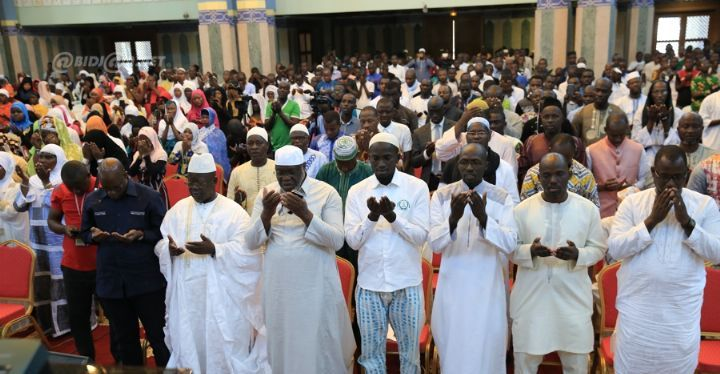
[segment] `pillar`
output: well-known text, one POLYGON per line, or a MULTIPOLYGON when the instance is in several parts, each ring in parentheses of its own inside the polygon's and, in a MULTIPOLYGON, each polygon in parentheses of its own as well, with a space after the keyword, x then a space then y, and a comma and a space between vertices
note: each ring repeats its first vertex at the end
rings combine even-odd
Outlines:
POLYGON ((641 51, 644 53, 651 53, 655 48, 651 45, 652 41, 654 17, 654 0, 633 0, 631 6, 629 14, 630 20, 630 28, 628 38, 628 52, 627 57, 629 61, 634 61, 635 52, 641 51))
POLYGON ((240 69, 248 75, 253 67, 257 67, 263 75, 274 71, 277 58, 277 43, 275 17, 275 0, 237 0, 237 23, 236 27, 237 33, 237 43, 240 59, 240 69))
POLYGON ((547 59, 548 63, 548 71, 555 67, 561 67, 565 65, 567 46, 569 4, 569 0, 538 0, 535 15, 535 30, 534 35, 535 63, 541 58, 547 59))
POLYGON ((19 40, 18 20, 14 2, 10 1, 4 1, 0 3, 0 68, 10 83, 15 83, 16 79, 16 73, 24 71, 22 66, 21 55, 19 45, 19 40))
POLYGON ((616 5, 616 0, 579 0, 576 13, 575 34, 575 49, 579 57, 584 57, 587 61, 589 67, 593 69, 598 77, 606 65, 610 61, 614 52, 617 10, 616 5))
POLYGON ((229 70, 237 67, 237 56, 236 52, 234 10, 232 6, 228 6, 228 1, 224 0, 220 1, 204 0, 198 1, 198 19, 199 23, 198 30, 199 36, 202 71, 212 71, 221 76, 223 70, 229 70))

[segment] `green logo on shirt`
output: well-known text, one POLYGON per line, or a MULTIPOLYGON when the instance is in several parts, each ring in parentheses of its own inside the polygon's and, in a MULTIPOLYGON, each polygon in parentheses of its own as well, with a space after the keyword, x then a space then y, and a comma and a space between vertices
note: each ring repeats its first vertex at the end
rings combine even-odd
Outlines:
POLYGON ((400 200, 398 204, 399 208, 403 210, 407 210, 408 209, 410 204, 409 203, 407 200, 400 200))

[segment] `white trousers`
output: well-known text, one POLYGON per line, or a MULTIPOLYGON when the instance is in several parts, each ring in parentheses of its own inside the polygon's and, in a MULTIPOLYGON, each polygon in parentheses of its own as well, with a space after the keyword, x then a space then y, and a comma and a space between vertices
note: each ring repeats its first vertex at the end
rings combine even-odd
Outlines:
MULTIPOLYGON (((560 351, 557 351, 561 361, 564 374, 588 374, 588 354, 578 354, 560 351)), ((544 355, 533 355, 521 352, 514 352, 514 374, 537 374, 538 368, 542 362, 544 355)))

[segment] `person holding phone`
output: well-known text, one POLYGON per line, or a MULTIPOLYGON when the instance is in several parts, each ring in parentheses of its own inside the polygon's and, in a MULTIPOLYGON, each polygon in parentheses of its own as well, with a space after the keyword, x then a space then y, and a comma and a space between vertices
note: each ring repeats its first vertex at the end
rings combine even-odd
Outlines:
POLYGON ((62 247, 63 253, 61 265, 69 315, 70 329, 78 354, 95 360, 95 352, 91 330, 96 321, 93 305, 96 279, 96 245, 84 242, 79 236, 80 231, 82 210, 86 196, 96 188, 96 178, 91 175, 87 166, 79 161, 70 161, 63 166, 61 172, 62 183, 53 190, 50 200, 50 209, 47 221, 49 229, 56 234, 63 235, 62 247))

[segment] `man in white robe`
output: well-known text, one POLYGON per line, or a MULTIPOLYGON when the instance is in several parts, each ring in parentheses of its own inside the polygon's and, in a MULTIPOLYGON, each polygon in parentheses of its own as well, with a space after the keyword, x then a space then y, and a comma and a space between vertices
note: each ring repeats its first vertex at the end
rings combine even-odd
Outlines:
MULTIPOLYGON (((488 129, 490 126, 486 118, 488 114, 487 105, 483 101, 484 109, 472 108, 467 108, 463 115, 456 123, 454 128, 446 131, 443 135, 436 143, 436 153, 438 158, 444 162, 458 155, 463 146, 468 143, 466 137, 466 133, 470 126, 477 121, 476 118, 483 118, 488 124, 488 129)), ((518 158, 514 141, 508 139, 504 136, 494 131, 490 130, 490 137, 488 142, 488 146, 513 168, 514 173, 517 174, 518 168, 518 158)))
POLYGON ((235 202, 215 192, 215 165, 212 154, 195 154, 188 165, 188 184, 191 195, 175 204, 166 214, 160 229, 164 238, 156 244, 155 252, 159 259, 160 268, 168 283, 166 291, 167 321, 165 328, 165 341, 172 354, 167 366, 173 368, 189 368, 198 373, 272 373, 267 362, 266 347, 258 286, 261 274, 262 256, 248 250, 244 243, 244 236, 249 220, 247 213, 235 202))
POLYGON ((506 372, 507 313, 506 284, 507 257, 516 248, 517 232, 512 212, 515 203, 507 192, 483 180, 484 170, 487 166, 487 148, 478 144, 467 144, 459 157, 458 166, 462 180, 441 188, 433 194, 430 209, 430 230, 428 242, 432 250, 443 255, 434 302, 431 322, 433 335, 440 353, 440 363, 443 373, 492 373, 501 374, 506 372))
POLYGON ((263 305, 268 341, 268 357, 273 373, 311 374, 328 373, 351 373, 355 344, 348 311, 343 295, 334 253, 344 245, 342 201, 335 189, 327 184, 308 177, 303 166, 305 162, 301 149, 288 144, 275 152, 277 182, 266 186, 256 200, 249 228, 245 236, 247 247, 252 248, 266 247, 263 269, 263 305))
POLYGON ((720 213, 714 199, 683 187, 688 176, 686 154, 678 146, 664 146, 657 152, 652 172, 656 188, 630 195, 621 203, 615 216, 609 240, 609 253, 612 258, 623 261, 618 274, 618 291, 616 306, 619 313, 614 338, 614 369, 617 374, 665 373, 680 374, 693 373, 697 365, 700 339, 700 315, 706 278, 704 260, 720 263, 720 213))
POLYGON ((303 151, 305 162, 305 167, 308 177, 315 178, 321 167, 329 162, 327 157, 321 152, 308 148, 310 139, 308 128, 303 124, 295 124, 290 131, 291 144, 299 148, 303 151))
POLYGON ((606 249, 606 238, 602 230, 599 210, 592 202, 567 190, 569 167, 565 157, 557 153, 549 153, 542 158, 540 164, 540 177, 544 191, 521 202, 513 211, 518 229, 519 246, 512 254, 512 261, 518 265, 516 281, 510 297, 510 317, 512 322, 515 374, 535 374, 545 354, 557 352, 562 362, 563 372, 567 374, 586 374, 588 370, 588 353, 593 350, 594 337, 591 317, 593 313, 593 295, 587 269, 603 259, 606 249))

